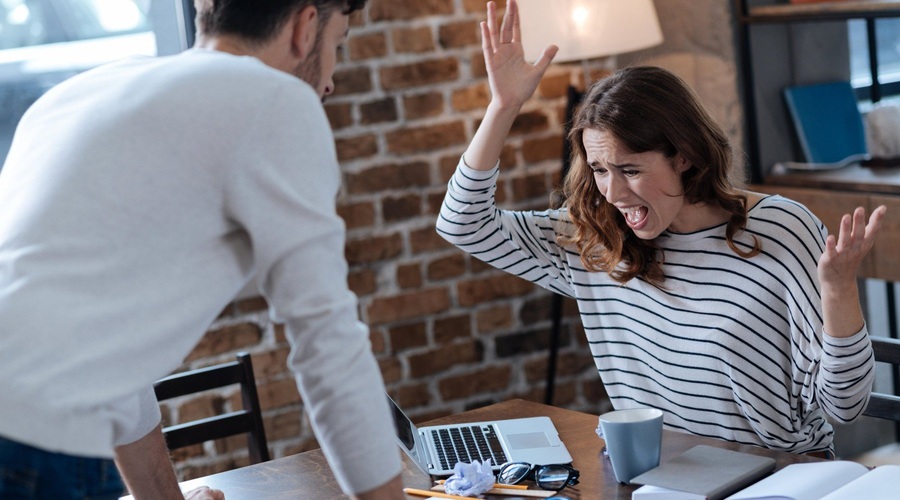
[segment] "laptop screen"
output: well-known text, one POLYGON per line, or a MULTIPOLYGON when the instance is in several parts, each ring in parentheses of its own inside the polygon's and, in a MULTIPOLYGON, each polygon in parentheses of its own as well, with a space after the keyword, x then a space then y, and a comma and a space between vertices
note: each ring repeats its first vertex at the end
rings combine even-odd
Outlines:
POLYGON ((406 416, 402 411, 393 401, 390 397, 387 397, 389 404, 391 408, 396 429, 397 435, 400 441, 408 450, 413 451, 415 448, 415 444, 414 425, 406 416))

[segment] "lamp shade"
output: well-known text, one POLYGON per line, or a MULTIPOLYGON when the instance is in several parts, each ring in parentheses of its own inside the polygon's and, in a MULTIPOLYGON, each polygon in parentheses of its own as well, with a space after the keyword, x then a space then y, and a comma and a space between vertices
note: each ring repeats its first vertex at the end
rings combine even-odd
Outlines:
POLYGON ((651 47, 662 42, 663 37, 652 0, 518 0, 523 44, 526 60, 533 62, 539 58, 545 47, 554 43, 560 48, 554 62, 573 61, 623 53, 651 47))

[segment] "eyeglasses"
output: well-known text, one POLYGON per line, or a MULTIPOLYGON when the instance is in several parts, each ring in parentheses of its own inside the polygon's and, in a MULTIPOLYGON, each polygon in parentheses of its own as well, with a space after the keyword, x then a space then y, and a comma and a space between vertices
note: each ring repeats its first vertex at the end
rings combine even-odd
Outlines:
POLYGON ((524 462, 510 462, 503 465, 498 472, 497 482, 503 484, 517 484, 527 479, 533 479, 537 486, 546 490, 558 491, 568 486, 578 485, 580 472, 570 466, 561 464, 543 465, 534 465, 524 462))

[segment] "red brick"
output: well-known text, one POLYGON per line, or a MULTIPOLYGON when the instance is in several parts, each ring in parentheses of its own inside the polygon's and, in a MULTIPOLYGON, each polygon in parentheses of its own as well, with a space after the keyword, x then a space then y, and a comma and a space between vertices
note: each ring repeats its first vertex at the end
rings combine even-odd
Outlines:
POLYGON ((262 338, 262 333, 258 325, 250 323, 239 323, 218 328, 208 331, 185 359, 187 362, 249 347, 258 344, 262 338))
POLYGON ((428 264, 426 273, 429 280, 442 280, 460 276, 465 273, 465 257, 460 253, 456 253, 452 255, 433 260, 428 264))
POLYGON ((207 393, 205 394, 201 393, 201 395, 193 397, 178 406, 178 414, 177 423, 184 423, 214 416, 223 412, 224 399, 219 395, 207 393))
POLYGON ((260 405, 263 411, 290 406, 301 403, 300 397, 294 377, 289 377, 278 380, 269 382, 262 384, 258 384, 257 389, 260 405))
POLYGON ((479 84, 470 86, 453 92, 451 102, 455 111, 467 111, 486 108, 491 99, 489 87, 485 82, 479 84))
POLYGON ((417 288, 422 286, 423 280, 420 263, 413 263, 409 264, 399 265, 397 268, 396 278, 398 286, 402 289, 417 288))
POLYGON ((560 169, 563 145, 563 139, 560 137, 553 136, 544 138, 525 140, 522 145, 522 153, 525 164, 530 164, 548 160, 556 160, 560 161, 560 169))
POLYGON ((336 104, 330 104, 325 105, 325 111, 331 125, 332 129, 337 130, 351 126, 353 124, 352 107, 350 103, 336 104))
POLYGON ((389 259, 400 255, 403 249, 403 245, 402 236, 398 233, 394 233, 389 235, 372 237, 347 241, 345 251, 346 259, 351 265, 374 262, 389 259))
POLYGON ((348 43, 348 47, 351 60, 355 61, 383 57, 387 54, 387 41, 384 33, 379 32, 350 37, 348 43))
POLYGON ((519 114, 514 121, 509 135, 517 135, 533 133, 539 131, 546 130, 550 124, 548 118, 542 111, 532 111, 519 114))
POLYGON ((389 152, 397 154, 406 154, 426 151, 429 152, 455 145, 465 144, 467 140, 464 124, 461 120, 447 123, 408 129, 401 129, 388 133, 385 137, 389 152))
POLYGON ((385 385, 386 384, 396 383, 403 379, 403 370, 400 361, 395 357, 387 357, 379 360, 379 365, 385 385))
POLYGON ((386 197, 382 201, 382 214, 385 222, 396 222, 416 217, 422 214, 422 203, 421 196, 417 194, 408 194, 403 196, 386 197))
POLYGON ((414 162, 403 164, 384 164, 356 172, 346 174, 345 183, 349 194, 375 193, 395 189, 405 189, 428 186, 430 182, 429 167, 427 163, 421 162, 414 162))
POLYGON ((426 204, 426 215, 432 215, 436 216, 438 214, 443 202, 445 195, 444 191, 427 193, 426 204))
POLYGON ((483 55, 484 54, 480 51, 472 51, 470 58, 470 71, 473 78, 487 78, 487 72, 483 55))
POLYGON ((433 225, 422 229, 410 231, 409 235, 410 241, 411 249, 414 254, 441 249, 452 248, 452 245, 438 235, 433 225))
POLYGON ((500 391, 508 388, 511 378, 511 368, 507 365, 494 366, 478 371, 460 375, 451 376, 441 380, 437 386, 444 401, 466 398, 474 395, 500 391))
POLYGON ((251 354, 255 377, 258 383, 267 379, 290 372, 287 366, 287 360, 290 350, 289 346, 279 348, 251 354))
POLYGON ((370 124, 396 121, 398 116, 397 112, 396 103, 392 97, 389 97, 364 103, 360 105, 360 112, 361 118, 360 122, 363 124, 370 124))
POLYGON ((269 416, 264 416, 264 426, 266 431, 267 439, 270 443, 277 440, 299 437, 301 432, 301 413, 298 409, 269 416))
POLYGON ((426 26, 408 28, 403 27, 392 30, 392 39, 395 52, 400 53, 415 53, 430 52, 435 49, 434 38, 431 28, 426 26))
POLYGON ((457 48, 472 45, 480 45, 480 34, 479 21, 464 21, 447 24, 440 26, 439 31, 439 41, 442 47, 447 48, 457 48))
POLYGON ((443 95, 439 92, 432 92, 428 93, 408 96, 404 96, 403 104, 405 117, 410 120, 436 116, 440 115, 444 110, 444 100, 443 95))
POLYGON ((390 339, 392 352, 395 353, 415 347, 421 347, 427 345, 427 338, 426 325, 423 321, 413 324, 393 327, 388 330, 390 339))
POLYGON ((387 297, 375 298, 367 309, 368 323, 375 324, 394 322, 441 312, 450 308, 449 290, 445 288, 436 288, 425 290, 420 290, 387 297))
POLYGON ((375 271, 370 269, 361 269, 363 270, 353 271, 348 274, 348 286, 357 296, 363 296, 371 294, 375 292, 377 288, 376 275, 375 271))
POLYGON ((370 328, 370 339, 371 349, 373 353, 377 354, 381 354, 385 353, 387 347, 385 339, 385 333, 383 329, 377 328, 370 328))
POLYGON ((554 74, 545 74, 538 86, 536 94, 543 98, 554 98, 567 97, 571 79, 571 75, 568 71, 554 74))
POLYGON ((476 315, 476 327, 479 334, 485 334, 512 328, 515 324, 512 309, 509 305, 502 304, 492 306, 486 309, 479 310, 476 315))
MULTIPOLYGON (((466 12, 473 13, 481 13, 486 12, 487 8, 487 0, 463 0, 463 5, 466 12)), ((498 14, 500 9, 505 9, 506 4, 506 0, 497 0, 496 2, 498 10, 498 14)))
POLYGON ((534 289, 534 284, 512 275, 504 274, 484 278, 461 281, 457 283, 459 305, 465 307, 486 303, 498 299, 519 296, 526 294, 534 289))
POLYGON ((338 215, 344 220, 345 224, 348 229, 353 229, 370 226, 375 223, 375 208, 372 202, 357 202, 359 203, 343 204, 338 205, 337 210, 338 215))
POLYGON ((433 332, 435 342, 439 344, 446 344, 453 340, 461 338, 471 337, 471 332, 470 315, 462 315, 434 320, 433 332))
POLYGON ((497 269, 492 266, 474 257, 468 256, 467 257, 470 269, 473 274, 478 274, 485 273, 490 271, 494 271, 497 269))
POLYGON ((540 198, 543 203, 542 208, 547 206, 551 189, 548 185, 546 173, 541 172, 537 172, 515 177, 511 179, 513 200, 518 201, 534 198, 540 198))
POLYGON ((360 136, 336 139, 335 144, 339 161, 346 161, 373 156, 378 153, 378 147, 376 135, 371 134, 360 136))
POLYGON ((366 67, 356 67, 352 68, 336 71, 334 75, 335 89, 332 95, 334 97, 368 92, 372 90, 372 84, 370 70, 366 67))
POLYGON ((391 91, 456 80, 459 76, 459 61, 454 57, 435 59, 412 63, 380 68, 380 79, 382 87, 386 90, 391 91))
POLYGON ((396 403, 401 407, 407 410, 428 405, 431 401, 430 392, 427 383, 420 383, 401 387, 396 390, 395 399, 396 403))
POLYGON ((445 15, 453 13, 453 2, 445 0, 372 0, 369 4, 369 14, 371 21, 376 22, 380 21, 407 20, 424 17, 438 15, 445 15))
POLYGON ((446 345, 425 353, 409 356, 408 360, 410 369, 410 375, 413 379, 430 376, 443 372, 463 364, 482 361, 483 355, 483 349, 479 343, 473 340, 446 345))

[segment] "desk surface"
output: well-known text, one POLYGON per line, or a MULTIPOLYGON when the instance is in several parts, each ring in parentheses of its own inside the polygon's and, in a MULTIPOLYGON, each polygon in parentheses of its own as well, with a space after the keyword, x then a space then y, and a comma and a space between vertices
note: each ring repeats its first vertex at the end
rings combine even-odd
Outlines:
MULTIPOLYGON (((433 425, 546 415, 551 418, 574 459, 573 466, 581 472, 580 485, 563 490, 560 495, 573 499, 617 499, 630 500, 634 486, 620 485, 616 482, 609 460, 601 455, 602 442, 595 432, 598 423, 597 416, 520 400, 512 400, 456 415, 435 420, 427 423, 433 425)), ((320 450, 315 450, 201 478, 183 483, 183 490, 205 485, 223 490, 227 500, 289 499, 305 498, 328 499, 346 498, 339 489, 320 450)), ((662 457, 663 462, 699 444, 705 444, 775 458, 779 469, 792 463, 819 461, 814 458, 724 442, 671 431, 664 431, 662 457)), ((403 482, 408 487, 427 489, 433 485, 431 478, 425 475, 404 456, 403 482)), ((497 499, 510 499, 514 497, 493 496, 497 499)))

